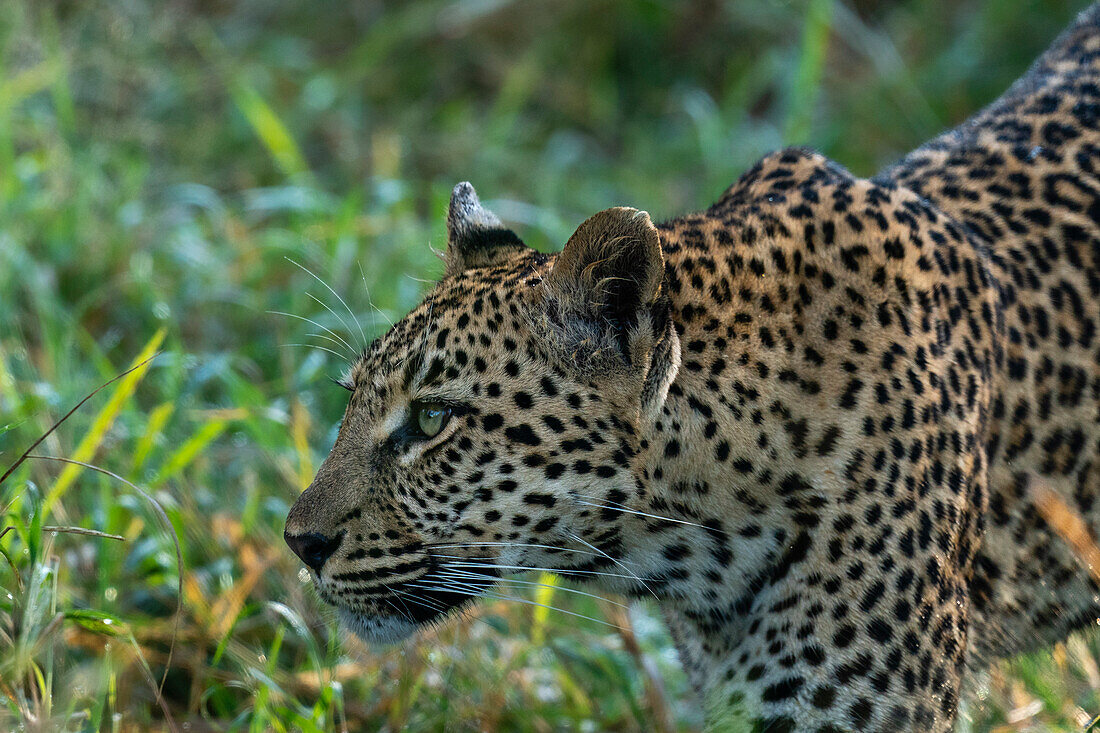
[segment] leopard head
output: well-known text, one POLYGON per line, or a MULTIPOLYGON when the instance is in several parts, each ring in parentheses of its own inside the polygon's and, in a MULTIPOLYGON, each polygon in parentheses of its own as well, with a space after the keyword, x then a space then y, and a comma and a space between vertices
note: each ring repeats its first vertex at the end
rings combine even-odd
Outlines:
POLYGON ((557 256, 531 250, 480 203, 470 183, 456 185, 449 205, 445 276, 413 311, 367 349, 342 381, 351 394, 334 447, 287 517, 285 539, 310 569, 321 599, 335 606, 345 624, 365 640, 383 642, 399 639, 469 603, 503 575, 529 568, 549 568, 577 578, 598 578, 618 590, 636 593, 644 584, 634 567, 644 565, 645 545, 633 546, 628 525, 640 517, 629 509, 646 493, 649 475, 637 456, 646 449, 647 425, 657 418, 680 364, 680 345, 662 285, 664 266, 658 231, 646 213, 627 208, 608 209, 584 221, 557 256))

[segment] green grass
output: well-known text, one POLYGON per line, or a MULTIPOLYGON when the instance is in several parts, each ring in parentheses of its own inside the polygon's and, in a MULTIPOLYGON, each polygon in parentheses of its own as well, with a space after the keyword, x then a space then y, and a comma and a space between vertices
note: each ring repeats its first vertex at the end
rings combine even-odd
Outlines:
MULTIPOLYGON (((612 730, 697 729, 701 721, 652 605, 635 605, 627 632, 522 603, 489 602, 419 642, 381 654, 340 638, 279 537, 285 513, 331 445, 345 395, 325 379, 342 371, 340 356, 304 344, 344 351, 298 315, 358 346, 412 306, 442 269, 431 249, 445 245, 443 214, 451 185, 466 178, 534 246, 555 250, 587 214, 618 203, 646 208, 659 218, 706 205, 760 155, 792 141, 813 146, 865 175, 994 98, 1069 20, 1080 4, 1051 0, 715 2, 441 2, 311 3, 0 0, 0 466, 5 467, 85 394, 130 366, 147 349, 161 352, 149 366, 103 390, 35 452, 90 461, 131 481, 156 501, 101 473, 31 458, 0 487, 0 603, 0 726, 81 730, 331 730, 612 730), (365 335, 327 290, 300 263, 347 300, 365 335), (179 631, 166 673, 179 602, 179 631), (121 537, 73 534, 70 527, 121 537)), ((965 730, 1074 730, 1100 707, 1099 647, 1091 635, 979 674, 965 730)), ((613 608, 563 591, 513 589, 520 598, 627 625, 613 608)))

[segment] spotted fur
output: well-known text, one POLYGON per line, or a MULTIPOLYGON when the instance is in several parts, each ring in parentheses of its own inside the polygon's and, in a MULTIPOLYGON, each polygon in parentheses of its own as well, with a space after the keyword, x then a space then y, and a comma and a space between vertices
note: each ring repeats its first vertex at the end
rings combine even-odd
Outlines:
POLYGON ((1100 70, 1100 9, 1083 15, 1006 95, 966 124, 932 141, 873 179, 861 179, 813 152, 788 149, 761 160, 707 210, 654 226, 643 212, 615 208, 586 221, 556 257, 529 250, 460 183, 452 200, 447 274, 420 306, 368 349, 350 374, 353 391, 335 447, 287 519, 287 538, 314 569, 317 590, 358 634, 375 641, 397 639, 469 602, 504 570, 540 566, 626 595, 656 595, 713 727, 773 731, 947 731, 954 725, 965 667, 1059 639, 1100 616, 1099 587, 1035 507, 1027 485, 1037 476, 1083 516, 1094 533, 1100 524, 1100 70), (447 404, 453 416, 439 435, 425 440, 409 431, 415 404, 447 404))

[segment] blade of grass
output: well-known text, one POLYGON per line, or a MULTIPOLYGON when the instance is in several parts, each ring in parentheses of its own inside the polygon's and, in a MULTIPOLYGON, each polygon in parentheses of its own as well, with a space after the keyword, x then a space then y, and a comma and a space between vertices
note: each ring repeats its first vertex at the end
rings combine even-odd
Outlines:
POLYGON ((29 454, 24 457, 60 462, 95 471, 110 477, 126 485, 145 499, 150 502, 162 523, 170 532, 175 548, 177 564, 177 600, 172 638, 170 644, 164 673, 161 680, 159 688, 162 692, 169 671, 181 620, 183 592, 183 580, 184 570, 182 558, 182 550, 179 538, 173 525, 160 503, 152 496, 130 481, 104 468, 73 459, 61 457, 29 454))
POLYGON ((296 142, 288 129, 273 109, 253 87, 240 80, 230 83, 230 93, 234 102, 245 118, 258 138, 267 149, 281 171, 290 179, 308 173, 308 166, 296 142))
POLYGON ((787 144, 801 144, 807 142, 810 136, 814 110, 822 75, 830 31, 834 0, 811 0, 807 12, 801 40, 799 61, 790 92, 789 109, 785 127, 785 139, 787 144))
MULTIPOLYGON (((60 628, 62 618, 57 609, 58 589, 58 583, 60 560, 54 556, 51 563, 52 571, 50 581, 51 586, 50 601, 50 613, 53 619, 40 636, 40 639, 44 640, 50 637, 55 629, 60 628)), ((46 685, 44 689, 48 691, 44 698, 44 718, 49 719, 52 715, 53 690, 52 685, 54 677, 54 659, 55 646, 51 644, 46 647, 47 652, 46 665, 46 685)))
POLYGON ((174 412, 175 403, 170 401, 157 406, 150 414, 145 432, 139 440, 134 450, 133 464, 131 471, 136 474, 143 466, 153 448, 157 436, 163 429, 168 420, 174 412))
POLYGON ((44 61, 22 71, 13 74, 0 82, 0 110, 10 109, 24 100, 50 87, 56 80, 63 70, 63 66, 58 58, 44 61))
POLYGON ((74 452, 72 458, 72 463, 63 470, 44 501, 42 511, 44 515, 48 514, 54 505, 64 494, 79 475, 83 462, 92 458, 106 434, 146 373, 166 334, 166 330, 162 327, 152 337, 135 360, 135 364, 122 378, 112 394, 109 400, 96 417, 91 427, 74 452))
POLYGON ((553 595, 560 581, 554 573, 542 572, 539 577, 539 585, 536 590, 535 600, 539 605, 533 608, 532 643, 536 646, 542 647, 545 640, 545 633, 546 625, 553 602, 553 595))
POLYGON ((150 484, 153 488, 158 486, 176 475, 194 460, 208 444, 220 436, 227 426, 227 422, 220 420, 214 420, 204 424, 167 459, 150 484))
POLYGON ((298 462, 298 485, 303 490, 308 487, 312 480, 314 474, 314 470, 308 438, 308 434, 310 419, 309 413, 299 400, 295 399, 292 404, 291 416, 292 420, 291 428, 293 443, 298 462))
POLYGON ((252 547, 245 545, 240 554, 240 561, 245 570, 244 576, 235 583, 211 605, 211 613, 213 624, 211 631, 212 637, 219 639, 228 633, 242 612, 250 594, 264 577, 273 560, 273 552, 264 557, 259 556, 252 547))
POLYGON ((79 527, 65 526, 53 526, 47 525, 42 527, 42 531, 56 534, 61 533, 96 537, 121 541, 125 541, 125 537, 122 536, 79 527))
POLYGON ((659 671, 642 649, 638 641, 628 609, 604 601, 600 603, 601 609, 617 628, 624 647, 632 657, 638 669, 642 673, 645 689, 645 699, 651 715, 650 723, 656 732, 670 733, 675 729, 674 720, 663 681, 659 671))
POLYGON ((20 466, 35 448, 88 401, 103 389, 115 382, 146 366, 150 361, 159 354, 153 353, 144 360, 104 383, 87 395, 63 416, 58 420, 44 433, 29 446, 24 452, 0 477, 0 486, 20 466))
POLYGON ((247 82, 236 68, 235 61, 209 26, 199 25, 191 34, 192 41, 201 54, 217 68, 219 75, 226 79, 229 94, 255 135, 269 152, 280 171, 289 178, 301 178, 310 172, 304 156, 294 137, 275 111, 255 88, 247 82))
POLYGON ((126 637, 139 661, 138 669, 142 672, 142 677, 152 690, 157 701, 161 708, 168 726, 172 733, 179 733, 179 729, 174 720, 167 702, 163 696, 164 678, 158 686, 139 643, 132 633, 128 633, 126 637))
POLYGON ((15 192, 19 182, 18 178, 7 173, 14 170, 15 154, 16 150, 12 123, 15 107, 24 100, 51 86, 62 71, 60 60, 54 59, 42 62, 22 71, 12 71, 5 68, 0 59, 0 121, 0 169, 5 175, 0 176, 0 191, 5 197, 15 192))
POLYGON ((62 49, 63 47, 56 18, 52 10, 44 10, 40 17, 40 22, 46 44, 51 60, 59 66, 50 85, 50 89, 54 110, 63 133, 67 137, 71 138, 76 129, 76 118, 75 107, 66 69, 67 63, 62 49))

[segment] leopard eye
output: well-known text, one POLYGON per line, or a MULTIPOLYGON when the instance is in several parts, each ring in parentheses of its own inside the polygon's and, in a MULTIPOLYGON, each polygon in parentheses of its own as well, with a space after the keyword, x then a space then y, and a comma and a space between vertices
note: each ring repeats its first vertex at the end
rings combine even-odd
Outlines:
POLYGON ((434 437, 440 433, 446 425, 451 415, 451 409, 445 405, 438 403, 423 403, 415 407, 416 426, 423 437, 430 438, 434 437))

